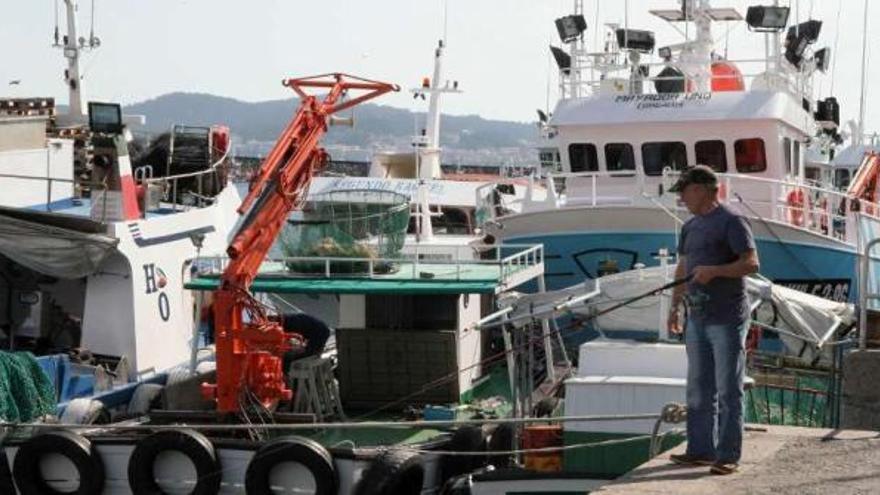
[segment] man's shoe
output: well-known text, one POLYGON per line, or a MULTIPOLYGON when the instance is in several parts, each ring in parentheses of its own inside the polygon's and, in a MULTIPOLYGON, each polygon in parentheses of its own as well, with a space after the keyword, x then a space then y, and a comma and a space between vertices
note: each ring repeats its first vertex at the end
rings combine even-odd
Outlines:
POLYGON ((670 455, 670 460, 674 463, 679 465, 690 466, 708 466, 712 465, 716 462, 712 459, 703 458, 691 455, 684 453, 686 454, 674 454, 670 455))
POLYGON ((739 468, 738 463, 731 463, 717 462, 712 465, 710 469, 710 473, 717 475, 729 475, 737 472, 739 468))

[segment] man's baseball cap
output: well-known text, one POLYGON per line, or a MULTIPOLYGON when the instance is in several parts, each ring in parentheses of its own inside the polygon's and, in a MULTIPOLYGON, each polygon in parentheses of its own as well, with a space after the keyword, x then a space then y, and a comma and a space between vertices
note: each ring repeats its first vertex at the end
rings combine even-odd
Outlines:
POLYGON ((718 179, 715 173, 710 167, 703 165, 697 165, 682 172, 678 180, 668 191, 675 193, 683 191, 688 185, 695 184, 699 184, 717 188, 718 183, 718 179))

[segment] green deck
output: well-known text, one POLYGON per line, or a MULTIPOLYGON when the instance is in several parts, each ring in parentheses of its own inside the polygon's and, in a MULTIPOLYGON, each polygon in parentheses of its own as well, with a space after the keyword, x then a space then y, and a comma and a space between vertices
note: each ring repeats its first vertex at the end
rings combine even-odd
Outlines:
MULTIPOLYGON (((321 274, 304 274, 282 270, 278 263, 266 263, 250 288, 252 292, 273 293, 304 294, 465 294, 494 293, 502 280, 501 266, 496 264, 463 263, 458 266, 450 264, 412 263, 398 263, 394 272, 370 277, 352 275, 336 274, 326 277, 321 274)), ((189 290, 212 291, 219 287, 219 275, 208 275, 195 278, 184 286, 189 290)), ((508 276, 527 268, 513 266, 502 275, 508 276)))
MULTIPOLYGON (((414 445, 423 444, 449 434, 451 428, 407 428, 397 427, 381 428, 377 427, 358 429, 337 429, 329 427, 318 431, 300 433, 319 442, 326 447, 351 446, 360 448, 396 445, 414 445)), ((462 405, 479 403, 482 399, 500 398, 501 402, 497 407, 481 412, 498 417, 508 417, 512 414, 511 394, 506 367, 502 364, 491 367, 486 372, 486 378, 462 398, 462 405)), ((350 420, 359 418, 365 421, 402 421, 406 419, 400 414, 386 411, 366 415, 362 412, 352 411, 350 420)), ((457 412, 456 420, 474 419, 476 410, 464 407, 457 412)))

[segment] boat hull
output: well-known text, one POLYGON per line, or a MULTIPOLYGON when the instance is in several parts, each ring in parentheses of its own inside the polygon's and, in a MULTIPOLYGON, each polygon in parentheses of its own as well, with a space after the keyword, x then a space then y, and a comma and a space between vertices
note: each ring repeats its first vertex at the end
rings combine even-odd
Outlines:
MULTIPOLYGON (((600 263, 610 259, 616 261, 618 270, 629 270, 640 264, 653 267, 659 264, 658 254, 662 248, 675 253, 679 228, 669 214, 658 208, 636 207, 584 207, 550 210, 513 215, 500 219, 501 228, 494 231, 506 243, 543 243, 545 248, 546 277, 548 289, 560 289, 600 276, 600 263)), ((780 284, 838 301, 854 301, 857 296, 856 271, 857 256, 854 247, 839 240, 786 224, 752 217, 748 218, 755 234, 763 275, 780 284)))

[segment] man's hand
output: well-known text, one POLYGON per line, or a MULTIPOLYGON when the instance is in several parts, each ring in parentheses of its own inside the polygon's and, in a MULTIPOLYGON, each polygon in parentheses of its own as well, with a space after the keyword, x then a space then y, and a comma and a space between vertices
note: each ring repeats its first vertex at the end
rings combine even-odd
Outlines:
POLYGON ((683 329, 680 319, 678 307, 671 309, 668 316, 667 327, 670 333, 677 335, 682 335, 683 329))
POLYGON ((694 282, 703 285, 705 285, 718 276, 718 271, 716 266, 699 266, 693 269, 692 275, 694 282))

